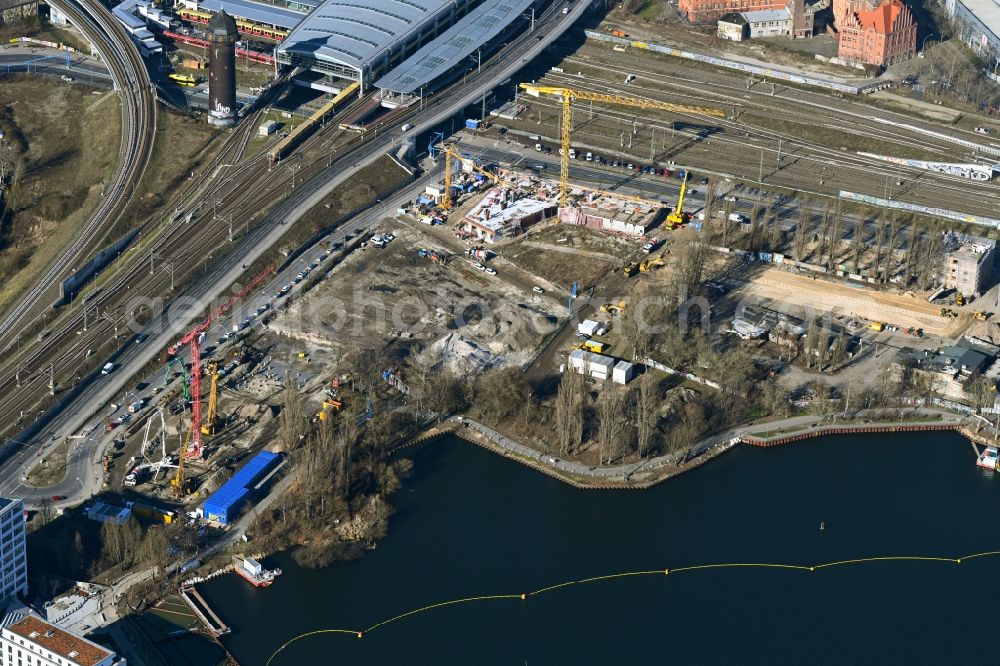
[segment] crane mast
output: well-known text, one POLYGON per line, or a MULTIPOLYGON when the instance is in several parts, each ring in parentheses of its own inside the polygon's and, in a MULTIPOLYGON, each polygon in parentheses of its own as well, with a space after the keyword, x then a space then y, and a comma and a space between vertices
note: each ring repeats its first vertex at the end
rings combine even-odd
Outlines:
POLYGON ((569 181, 569 153, 571 145, 572 121, 572 101, 576 99, 637 108, 663 110, 677 113, 692 114, 713 117, 725 117, 725 113, 718 109, 704 107, 684 105, 650 99, 611 94, 606 94, 560 87, 541 86, 533 84, 523 83, 519 86, 530 95, 538 97, 544 94, 555 95, 561 97, 561 126, 560 185, 559 205, 564 207, 568 204, 569 181))
POLYGON ((201 353, 200 346, 202 337, 214 322, 237 302, 256 288, 259 283, 275 270, 273 264, 252 279, 250 283, 209 314, 206 318, 185 335, 181 341, 168 349, 168 354, 175 356, 184 345, 191 345, 191 398, 192 412, 191 443, 184 447, 180 457, 196 458, 201 459, 203 452, 201 417, 201 353))

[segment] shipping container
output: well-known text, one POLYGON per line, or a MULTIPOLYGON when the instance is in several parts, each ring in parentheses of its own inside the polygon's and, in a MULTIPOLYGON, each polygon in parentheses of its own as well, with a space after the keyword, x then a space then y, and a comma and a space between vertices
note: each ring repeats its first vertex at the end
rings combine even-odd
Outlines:
POLYGON ((256 488, 265 477, 277 466, 281 459, 280 455, 267 451, 261 451, 251 459, 203 503, 203 514, 206 520, 228 525, 237 517, 247 502, 256 498, 256 488))
POLYGON ((477 130, 480 128, 480 121, 475 119, 466 119, 465 124, 466 129, 477 130))

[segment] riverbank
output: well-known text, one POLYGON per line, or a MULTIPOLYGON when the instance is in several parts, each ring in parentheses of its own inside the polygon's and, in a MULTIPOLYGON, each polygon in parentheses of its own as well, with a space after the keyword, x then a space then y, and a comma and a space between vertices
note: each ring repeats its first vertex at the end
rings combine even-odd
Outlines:
POLYGON ((590 466, 560 458, 517 441, 481 422, 462 416, 455 416, 447 422, 426 431, 406 445, 423 442, 445 435, 453 435, 507 459, 523 464, 543 474, 579 489, 646 489, 696 468, 742 444, 760 447, 770 447, 829 435, 936 431, 956 431, 975 444, 986 445, 995 443, 997 437, 987 437, 976 431, 966 417, 938 409, 921 408, 906 410, 860 410, 845 417, 841 414, 796 416, 774 421, 735 427, 704 439, 687 450, 644 459, 633 463, 614 466, 590 466))
POLYGON ((228 575, 198 586, 209 603, 234 630, 222 640, 241 663, 277 666, 328 661, 331 653, 344 663, 432 663, 436 664, 591 663, 658 663, 667 644, 673 660, 687 663, 843 664, 988 662, 991 636, 967 621, 966 612, 989 612, 1000 584, 989 572, 997 562, 968 555, 997 550, 1000 515, 973 508, 992 506, 1000 497, 1000 479, 976 467, 969 442, 952 431, 835 436, 771 449, 742 445, 698 469, 641 493, 589 493, 449 436, 406 450, 415 472, 403 485, 389 535, 362 559, 311 571, 297 566, 287 552, 272 559, 285 573, 274 586, 262 591, 228 575), (836 566, 833 562, 879 557, 872 565, 836 566), (726 641, 718 641, 719 618, 740 618, 725 625, 726 641), (785 567, 714 566, 727 563, 764 563, 785 567))

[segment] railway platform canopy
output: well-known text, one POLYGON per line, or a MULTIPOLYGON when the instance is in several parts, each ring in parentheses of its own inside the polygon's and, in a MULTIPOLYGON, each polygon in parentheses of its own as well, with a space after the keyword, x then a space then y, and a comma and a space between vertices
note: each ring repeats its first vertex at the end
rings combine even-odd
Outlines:
POLYGON ((289 35, 277 49, 278 64, 299 67, 334 77, 360 82, 363 89, 369 89, 373 81, 401 63, 425 44, 433 40, 477 5, 480 0, 323 0, 289 35))
POLYGON ((223 9, 233 17, 272 27, 292 30, 306 18, 306 14, 277 6, 255 2, 251 0, 200 0, 199 5, 200 9, 216 14, 223 9))
POLYGON ((486 52, 497 45, 498 37, 509 38, 511 34, 510 27, 515 21, 520 20, 537 0, 486 0, 436 38, 424 46, 398 66, 375 82, 384 102, 396 97, 402 105, 420 91, 428 92, 445 83, 448 75, 455 76, 475 66, 486 52))

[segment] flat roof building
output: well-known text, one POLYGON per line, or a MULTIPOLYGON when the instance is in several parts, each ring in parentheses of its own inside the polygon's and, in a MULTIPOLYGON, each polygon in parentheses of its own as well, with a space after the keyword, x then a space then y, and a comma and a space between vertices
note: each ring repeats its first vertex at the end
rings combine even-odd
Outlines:
POLYGON ((954 26, 960 39, 970 48, 986 59, 994 66, 1000 64, 1000 4, 992 0, 949 0, 942 4, 954 20, 954 26))
POLYGON ((218 13, 224 9, 229 16, 275 27, 291 30, 300 24, 306 17, 305 13, 269 4, 258 3, 251 0, 200 0, 199 5, 200 10, 218 13))
POLYGON ((386 92, 403 95, 412 95, 434 83, 440 86, 446 73, 458 74, 454 71, 462 64, 464 71, 477 64, 468 58, 505 32, 509 25, 521 17, 536 0, 486 0, 442 33, 437 39, 425 45, 400 65, 377 81, 374 86, 386 92))
POLYGON ((731 41, 741 41, 749 37, 749 30, 747 20, 742 13, 732 12, 724 15, 718 19, 717 26, 717 37, 731 41))
POLYGON ((593 377, 597 379, 606 380, 611 378, 616 362, 616 358, 583 350, 576 350, 570 353, 568 360, 568 368, 573 371, 593 377))
POLYGON ((410 57, 423 45, 434 39, 468 12, 476 4, 475 0, 359 0, 352 2, 341 0, 325 0, 300 23, 277 49, 278 64, 302 67, 334 77, 360 82, 363 90, 370 88, 373 82, 410 57))
POLYGON ((764 10, 747 11, 742 14, 748 23, 750 38, 757 38, 779 36, 790 36, 792 32, 792 14, 786 9, 766 9, 764 10))
POLYGON ((943 268, 943 287, 953 289, 966 296, 978 296, 987 290, 991 283, 996 243, 991 239, 952 232, 945 232, 943 246, 945 253, 943 268))
POLYGON ((87 666, 125 666, 125 660, 117 657, 116 653, 96 643, 65 630, 34 615, 28 615, 4 627, 0 635, 0 666, 87 666))
POLYGON ((28 591, 25 536, 24 505, 23 500, 0 498, 0 577, 0 601, 12 599, 16 595, 26 596, 28 591))

